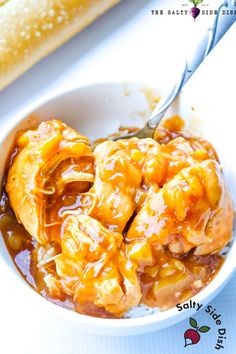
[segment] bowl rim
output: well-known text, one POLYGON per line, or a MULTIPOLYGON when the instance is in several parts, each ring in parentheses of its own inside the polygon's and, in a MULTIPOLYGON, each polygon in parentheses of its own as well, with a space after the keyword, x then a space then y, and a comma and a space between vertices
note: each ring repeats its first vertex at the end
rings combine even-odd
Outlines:
MULTIPOLYGON (((183 311, 179 312, 176 307, 163 311, 146 315, 146 316, 141 317, 114 319, 95 317, 78 313, 61 307, 46 299, 34 290, 21 275, 11 257, 3 240, 7 252, 15 268, 14 271, 8 261, 3 257, 1 257, 9 270, 16 276, 20 277, 23 283, 28 286, 44 305, 49 305, 51 309, 62 316, 85 325, 104 328, 120 328, 124 329, 129 328, 136 328, 142 326, 148 326, 163 322, 163 323, 169 321, 169 325, 162 326, 161 328, 167 327, 179 321, 174 321, 180 314, 183 314, 182 319, 187 317, 189 313, 188 309, 183 309, 183 311)), ((34 101, 15 114, 11 118, 7 123, 4 123, 4 128, 0 136, 0 147, 8 136, 21 122, 37 109, 55 99, 63 98, 63 96, 78 92, 85 89, 110 85, 121 85, 125 83, 122 81, 109 81, 107 82, 101 82, 84 85, 78 85, 73 87, 69 87, 65 89, 58 89, 44 95, 34 101)), ((234 254, 236 257, 236 241, 235 232, 233 232, 233 236, 230 247, 222 267, 211 282, 197 294, 191 298, 191 300, 204 305, 204 306, 215 297, 230 279, 236 269, 236 265, 234 261, 234 254)), ((156 89, 154 86, 147 83, 132 81, 128 81, 124 84, 138 85, 141 87, 150 87, 156 89)))

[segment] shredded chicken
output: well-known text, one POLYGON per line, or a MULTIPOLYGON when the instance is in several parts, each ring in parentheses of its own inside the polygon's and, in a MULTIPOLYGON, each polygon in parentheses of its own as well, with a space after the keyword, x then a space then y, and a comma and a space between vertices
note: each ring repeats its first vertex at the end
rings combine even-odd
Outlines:
POLYGON ((106 228, 98 221, 88 216, 81 215, 79 216, 69 216, 65 221, 63 225, 63 233, 61 242, 62 252, 55 260, 57 272, 57 276, 56 280, 51 277, 46 279, 48 286, 52 293, 59 293, 62 291, 70 295, 81 304, 92 303, 99 307, 103 307, 108 311, 119 316, 128 310, 129 308, 138 304, 141 297, 141 290, 137 275, 135 266, 125 255, 121 248, 123 238, 121 234, 110 230, 106 228))
MULTIPOLYGON (((11 205, 19 222, 23 224, 27 231, 40 242, 44 243, 48 241, 48 236, 45 230, 45 210, 47 206, 45 202, 45 195, 50 194, 54 194, 57 188, 57 184, 61 185, 61 181, 54 181, 48 188, 47 185, 50 181, 50 177, 55 171, 61 163, 67 161, 67 168, 71 163, 71 159, 78 159, 84 157, 92 158, 92 153, 88 143, 88 139, 82 136, 74 130, 68 127, 60 121, 53 120, 41 123, 37 129, 24 132, 19 135, 16 143, 19 150, 13 164, 10 168, 7 179, 6 189, 8 193, 11 205)), ((72 180, 81 181, 81 175, 75 175, 72 180)), ((72 176, 69 180, 71 183, 72 176)))
POLYGON ((146 241, 149 247, 158 248, 167 246, 172 253, 183 254, 194 248, 194 253, 197 255, 209 254, 223 248, 229 241, 231 236, 233 217, 233 207, 232 202, 221 173, 219 164, 215 161, 211 160, 207 160, 192 167, 183 168, 170 182, 166 183, 162 189, 154 191, 149 195, 140 211, 134 219, 127 233, 126 239, 129 243, 129 250, 131 247, 130 243, 134 241, 135 248, 137 248, 137 240, 146 241))
POLYGON ((94 152, 95 164, 96 168, 94 185, 90 192, 95 194, 97 202, 91 215, 107 225, 111 225, 121 233, 134 212, 136 205, 135 199, 137 190, 142 183, 147 184, 154 182, 159 183, 163 177, 165 166, 164 158, 161 153, 159 144, 152 139, 145 139, 141 140, 134 138, 129 140, 111 141, 104 142, 97 146, 94 152))
MULTIPOLYGON (((231 241, 233 222, 233 204, 224 180, 217 156, 212 146, 201 138, 185 137, 183 133, 169 131, 165 128, 159 130, 159 140, 133 138, 128 140, 104 141, 92 152, 88 139, 59 121, 51 120, 40 124, 38 128, 18 134, 16 140, 16 153, 8 173, 6 187, 12 208, 18 220, 36 241, 31 256, 31 269, 38 289, 61 301, 72 299, 76 310, 86 313, 87 306, 92 306, 119 318, 132 307, 142 303, 164 309, 172 306, 191 297, 207 284, 220 265, 221 257, 217 254, 231 241)), ((19 232, 16 227, 15 235, 19 240, 19 232)))

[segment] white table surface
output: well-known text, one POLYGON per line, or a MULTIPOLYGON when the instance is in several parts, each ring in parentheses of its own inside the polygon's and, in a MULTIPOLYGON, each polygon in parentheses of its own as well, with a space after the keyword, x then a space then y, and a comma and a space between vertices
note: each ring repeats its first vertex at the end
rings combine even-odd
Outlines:
MULTIPOLYGON (((37 98, 51 91, 73 86, 106 81, 123 81, 132 80, 167 86, 173 79, 191 33, 187 29, 193 19, 189 16, 185 17, 151 16, 150 10, 164 7, 177 8, 176 1, 125 0, 120 4, 102 17, 84 31, 30 70, 13 84, 0 93, 0 130, 12 115, 37 98)), ((200 343, 195 346, 183 348, 183 333, 189 326, 186 320, 170 328, 154 333, 130 337, 103 337, 79 332, 75 326, 69 326, 60 319, 53 317, 46 313, 37 311, 31 298, 27 298, 14 285, 15 277, 6 271, 6 267, 0 258, 0 352, 6 354, 110 354, 148 354, 210 353, 218 352, 213 348, 216 337, 216 328, 203 310, 194 317, 202 324, 212 325, 212 331, 204 335, 200 343)), ((236 23, 225 36, 208 59, 210 64, 209 77, 204 79, 210 85, 211 80, 215 80, 216 70, 221 84, 234 97, 236 77, 236 23)), ((236 275, 221 293, 211 304, 222 316, 222 320, 227 330, 227 336, 222 353, 236 353, 236 338, 235 334, 236 322, 236 275)), ((203 28, 207 18, 199 18, 198 29, 203 28)), ((202 80, 200 68, 198 76, 202 80)))

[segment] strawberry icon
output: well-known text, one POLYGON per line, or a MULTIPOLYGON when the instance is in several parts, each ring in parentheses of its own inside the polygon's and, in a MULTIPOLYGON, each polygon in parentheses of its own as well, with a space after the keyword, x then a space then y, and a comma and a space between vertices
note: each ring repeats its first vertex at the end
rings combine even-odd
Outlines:
POLYGON ((194 8, 193 6, 190 10, 190 14, 194 19, 195 20, 199 15, 200 14, 200 10, 197 6, 203 2, 203 0, 189 0, 192 4, 193 2, 194 8))
POLYGON ((184 334, 185 343, 185 347, 190 345, 194 345, 198 343, 199 342, 201 337, 200 334, 201 333, 205 333, 209 331, 211 327, 205 326, 198 327, 197 321, 193 318, 190 318, 189 322, 190 322, 191 327, 195 328, 193 329, 191 328, 186 330, 184 334))

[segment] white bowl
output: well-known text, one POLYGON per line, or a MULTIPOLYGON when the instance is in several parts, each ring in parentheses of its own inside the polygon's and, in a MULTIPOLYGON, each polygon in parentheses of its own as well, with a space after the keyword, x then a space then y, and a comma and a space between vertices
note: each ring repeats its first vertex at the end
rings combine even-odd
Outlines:
MULTIPOLYGON (((18 130, 29 128, 37 125, 41 121, 53 118, 58 118, 93 139, 105 136, 117 130, 120 125, 131 126, 142 126, 150 111, 149 101, 151 93, 145 85, 139 84, 106 83, 73 89, 69 91, 54 94, 42 98, 14 117, 5 126, 0 138, 0 151, 1 155, 0 168, 0 179, 2 180, 5 163, 14 140, 15 134, 18 130)), ((78 328, 98 334, 113 335, 131 335, 154 331, 170 326, 195 313, 194 309, 179 311, 175 308, 162 312, 136 318, 126 319, 102 319, 79 314, 62 308, 47 301, 37 294, 25 281, 16 269, 2 239, 0 239, 0 254, 6 265, 2 271, 13 272, 16 278, 16 286, 24 288, 25 294, 30 292, 35 302, 35 306, 45 308, 48 314, 52 316, 57 315, 70 323, 75 322, 78 328)), ((202 110, 208 116, 201 115, 197 107, 206 106, 205 102, 191 102, 182 94, 166 115, 177 113, 186 118, 186 124, 190 129, 201 130, 202 135, 210 140, 216 147, 225 170, 225 175, 230 185, 231 193, 236 200, 236 189, 233 181, 236 177, 236 166, 232 166, 229 154, 232 150, 234 142, 230 141, 225 137, 221 143, 218 142, 221 122, 216 120, 216 108, 212 107, 202 110), (199 115, 207 119, 199 120, 199 115), (215 129, 211 130, 213 121, 215 129), (219 147, 225 146, 223 150, 219 147)), ((210 284, 193 298, 199 303, 205 305, 219 293, 231 277, 235 268, 236 246, 236 240, 234 239, 222 268, 210 284)))

